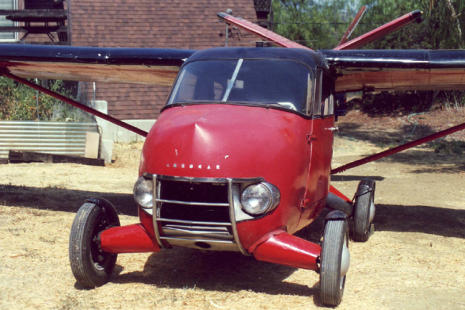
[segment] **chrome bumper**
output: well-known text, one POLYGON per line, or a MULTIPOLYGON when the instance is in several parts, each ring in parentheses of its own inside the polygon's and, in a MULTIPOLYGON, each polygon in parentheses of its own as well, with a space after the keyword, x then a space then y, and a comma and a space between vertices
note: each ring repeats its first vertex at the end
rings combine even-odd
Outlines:
POLYGON ((238 251, 244 254, 249 255, 242 246, 237 232, 236 221, 251 219, 253 218, 242 211, 239 198, 242 189, 250 184, 261 182, 263 178, 243 179, 217 178, 197 178, 150 175, 154 184, 154 201, 152 209, 143 209, 147 212, 152 214, 155 237, 160 247, 179 246, 207 250, 230 251, 238 251))

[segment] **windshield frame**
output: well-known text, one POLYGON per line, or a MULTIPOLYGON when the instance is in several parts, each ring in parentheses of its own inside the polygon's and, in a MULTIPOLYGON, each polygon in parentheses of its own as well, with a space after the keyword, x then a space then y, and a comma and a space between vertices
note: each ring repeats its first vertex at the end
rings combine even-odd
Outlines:
POLYGON ((301 116, 308 117, 312 116, 312 110, 313 102, 315 99, 315 92, 316 68, 308 65, 308 64, 297 59, 267 57, 251 58, 216 58, 200 59, 186 62, 182 67, 174 84, 169 95, 167 102, 162 111, 167 108, 177 106, 182 106, 204 104, 227 104, 258 107, 277 109, 297 114, 301 116), (289 108, 283 101, 281 105, 278 101, 240 101, 228 100, 228 96, 230 91, 244 62, 253 61, 260 61, 260 60, 284 62, 292 62, 304 68, 307 74, 306 91, 306 96, 304 104, 301 110, 289 108), (209 62, 212 61, 230 61, 235 62, 234 71, 230 79, 228 79, 228 87, 220 100, 203 100, 175 101, 178 92, 186 72, 185 67, 198 62, 209 62))

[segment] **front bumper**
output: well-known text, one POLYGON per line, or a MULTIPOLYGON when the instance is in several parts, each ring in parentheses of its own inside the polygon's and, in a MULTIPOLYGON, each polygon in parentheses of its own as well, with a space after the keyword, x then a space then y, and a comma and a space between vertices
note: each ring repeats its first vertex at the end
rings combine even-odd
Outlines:
POLYGON ((263 178, 243 178, 239 179, 225 178, 201 178, 179 177, 156 175, 144 175, 153 180, 153 208, 140 208, 142 224, 111 228, 102 232, 100 236, 101 246, 104 251, 112 253, 151 252, 156 252, 163 248, 178 246, 205 250, 228 251, 236 251, 246 255, 252 255, 259 260, 313 270, 318 270, 318 259, 321 249, 319 245, 313 243, 289 234, 283 230, 275 230, 258 239, 254 244, 246 249, 242 244, 237 229, 237 222, 256 219, 242 211, 240 204, 240 193, 247 186, 254 183, 262 182, 263 178))
POLYGON ((154 185, 153 202, 153 209, 142 209, 152 215, 154 232, 154 236, 160 248, 175 246, 187 247, 207 250, 230 251, 238 251, 243 254, 248 255, 241 243, 237 230, 237 221, 255 219, 241 210, 239 199, 242 189, 251 184, 261 182, 263 178, 243 178, 239 179, 225 178, 201 178, 179 177, 156 175, 145 175, 153 180, 154 185))

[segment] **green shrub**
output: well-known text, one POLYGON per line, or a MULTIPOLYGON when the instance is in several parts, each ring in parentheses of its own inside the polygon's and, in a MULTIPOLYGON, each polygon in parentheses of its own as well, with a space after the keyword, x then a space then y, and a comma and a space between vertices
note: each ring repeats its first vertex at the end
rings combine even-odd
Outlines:
MULTIPOLYGON (((4 77, 0 77, 0 120, 35 120, 58 121, 89 121, 91 117, 79 110, 50 96, 41 93, 29 87, 4 77)), ((72 98, 73 87, 76 85, 59 80, 40 81, 42 86, 67 97, 72 98)))

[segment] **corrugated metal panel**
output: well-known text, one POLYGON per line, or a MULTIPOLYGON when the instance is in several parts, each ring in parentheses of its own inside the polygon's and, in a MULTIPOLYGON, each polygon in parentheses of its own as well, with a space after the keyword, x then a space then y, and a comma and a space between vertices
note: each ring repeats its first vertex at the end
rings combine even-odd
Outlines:
POLYGON ((45 153, 83 156, 85 151, 85 146, 86 132, 98 132, 97 124, 93 123, 83 123, 32 121, 0 121, 0 158, 7 158, 9 150, 33 151, 45 153))

